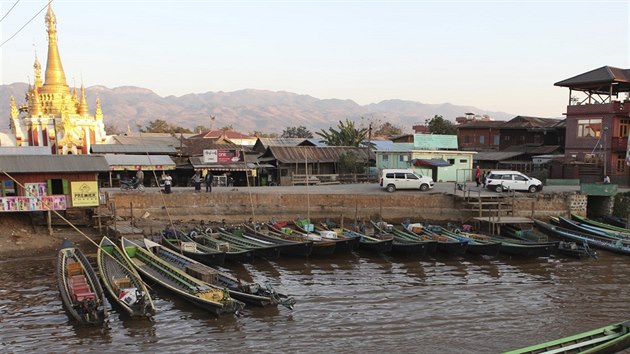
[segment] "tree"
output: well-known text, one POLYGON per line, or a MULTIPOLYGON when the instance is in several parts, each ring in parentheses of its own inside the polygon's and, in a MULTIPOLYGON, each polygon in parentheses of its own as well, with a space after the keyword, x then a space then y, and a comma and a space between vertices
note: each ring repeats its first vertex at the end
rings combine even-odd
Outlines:
POLYGON ((373 135, 376 136, 381 136, 389 138, 390 137, 402 134, 402 129, 388 122, 384 122, 378 129, 374 131, 373 135))
POLYGON ((340 120, 337 126, 338 130, 330 126, 327 131, 323 129, 319 132, 317 132, 318 135, 325 139, 327 145, 332 146, 352 146, 359 147, 367 138, 368 128, 356 128, 353 122, 346 119, 345 122, 340 120))
POLYGON ((123 133, 123 132, 117 125, 111 124, 105 124, 105 131, 107 135, 118 135, 123 133))
POLYGON ((313 138, 313 136, 311 132, 304 126, 300 126, 298 127, 288 127, 284 129, 281 135, 282 138, 313 138))
POLYGON ((250 134, 248 135, 260 138, 277 138, 279 134, 275 133, 266 133, 259 131, 255 131, 257 130, 248 133, 250 134))
POLYGON ((211 129, 207 127, 200 125, 198 125, 192 130, 196 133, 200 133, 210 131, 211 129))
POLYGON ((432 118, 426 120, 426 124, 429 128, 430 133, 434 134, 453 135, 457 135, 457 129, 455 125, 451 122, 444 119, 441 115, 436 115, 432 118))
POLYGON ((190 129, 178 126, 174 126, 161 119, 157 119, 149 122, 144 128, 139 127, 139 131, 142 133, 193 133, 190 129))

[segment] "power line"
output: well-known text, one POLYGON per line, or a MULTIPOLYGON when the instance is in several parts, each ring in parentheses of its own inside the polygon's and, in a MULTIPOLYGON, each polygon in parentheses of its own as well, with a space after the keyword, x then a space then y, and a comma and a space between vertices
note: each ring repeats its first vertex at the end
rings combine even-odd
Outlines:
POLYGON ((2 18, 0 18, 0 22, 2 22, 9 14, 21 0, 17 0, 14 4, 2 18))
POLYGON ((18 34, 31 22, 42 12, 46 9, 53 0, 49 0, 47 4, 40 10, 26 23, 16 32, 10 37, 6 40, 0 44, 0 48, 1 47, 16 36, 18 34))

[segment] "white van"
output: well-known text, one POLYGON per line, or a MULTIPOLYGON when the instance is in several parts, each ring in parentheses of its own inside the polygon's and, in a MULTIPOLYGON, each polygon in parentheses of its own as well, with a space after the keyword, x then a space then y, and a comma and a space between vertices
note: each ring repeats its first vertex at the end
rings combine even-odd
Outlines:
POLYGON ((380 182, 380 186, 385 188, 389 193, 393 192, 397 189, 418 189, 422 191, 425 191, 434 187, 434 182, 431 177, 424 176, 410 169, 384 169, 381 174, 380 182))
POLYGON ((486 187, 497 192, 501 192, 507 190, 513 190, 528 191, 532 193, 542 190, 543 186, 542 182, 538 179, 529 177, 518 171, 491 171, 486 178, 486 187))

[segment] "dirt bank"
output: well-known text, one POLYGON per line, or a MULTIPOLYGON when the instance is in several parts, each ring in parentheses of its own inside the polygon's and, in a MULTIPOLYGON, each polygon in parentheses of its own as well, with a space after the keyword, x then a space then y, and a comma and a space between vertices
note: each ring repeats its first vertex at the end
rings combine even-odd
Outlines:
MULTIPOLYGON (((87 238, 80 233, 69 226, 54 226, 52 235, 48 234, 47 226, 32 225, 27 215, 19 213, 0 213, 0 259, 6 259, 37 255, 37 256, 48 255, 55 256, 59 246, 64 239, 68 239, 72 241, 82 248, 87 253, 95 252, 95 248, 87 238)), ((88 227, 81 227, 80 229, 87 237, 98 242, 100 238, 98 231, 88 227)))

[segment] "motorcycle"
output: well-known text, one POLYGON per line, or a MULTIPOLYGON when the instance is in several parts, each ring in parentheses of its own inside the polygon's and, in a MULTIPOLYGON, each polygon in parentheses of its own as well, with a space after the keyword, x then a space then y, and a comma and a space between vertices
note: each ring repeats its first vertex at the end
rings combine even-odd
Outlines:
POLYGON ((134 178, 130 180, 121 180, 120 183, 120 189, 123 191, 127 191, 132 189, 136 189, 141 192, 145 190, 145 188, 143 184, 135 178, 134 178))

